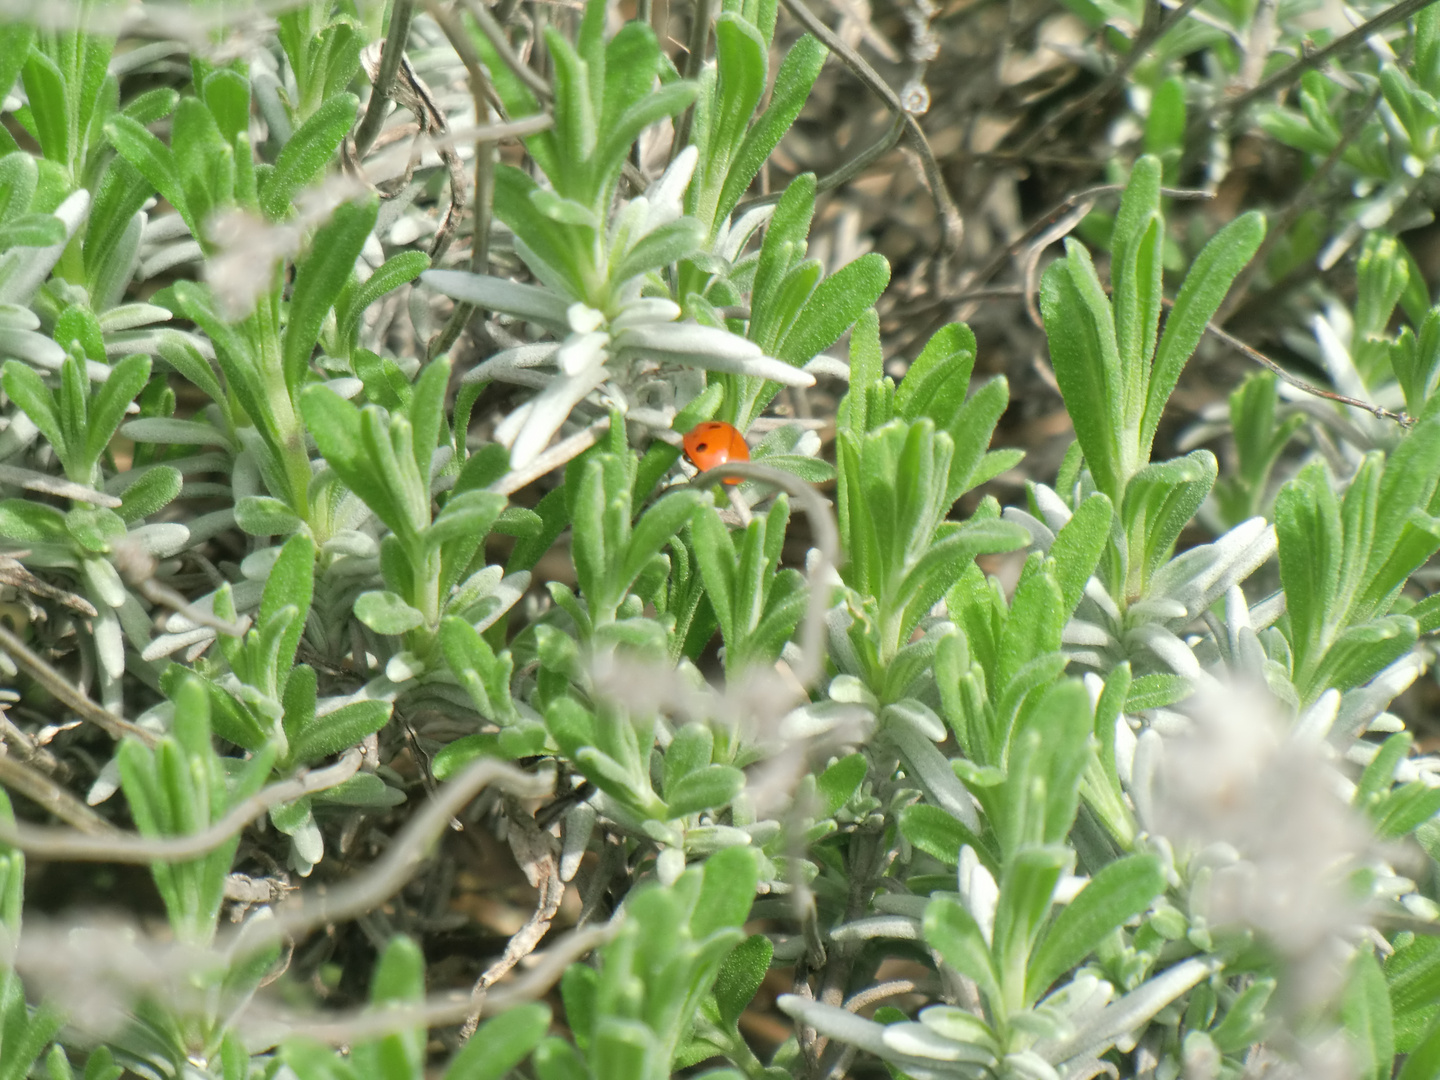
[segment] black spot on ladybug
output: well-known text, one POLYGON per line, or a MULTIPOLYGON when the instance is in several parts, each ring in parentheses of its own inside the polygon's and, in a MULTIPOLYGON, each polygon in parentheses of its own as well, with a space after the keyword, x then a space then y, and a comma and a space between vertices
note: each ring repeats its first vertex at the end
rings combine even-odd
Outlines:
POLYGON ((698 453, 705 453, 708 449, 708 445, 704 443, 700 443, 696 448, 698 453))

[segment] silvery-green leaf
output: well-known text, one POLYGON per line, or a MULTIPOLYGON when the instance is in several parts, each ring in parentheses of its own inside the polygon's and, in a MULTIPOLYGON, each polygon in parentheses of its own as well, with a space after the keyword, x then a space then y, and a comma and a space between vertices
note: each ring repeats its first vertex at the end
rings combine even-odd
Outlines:
POLYGON ((822 375, 839 379, 848 383, 850 374, 849 364, 834 358, 821 354, 814 357, 803 365, 803 370, 813 375, 822 375))
POLYGON ((548 289, 514 282, 503 278, 451 270, 428 270, 420 276, 426 285, 454 298, 489 310, 497 310, 534 322, 561 333, 569 331, 567 312, 569 301, 548 289))
POLYGON ((1089 646, 1104 649, 1118 644, 1108 630, 1094 623, 1072 618, 1062 630, 1061 640, 1063 644, 1089 646))
POLYGON ((125 672, 124 647, 122 628, 118 617, 113 609, 101 609, 99 615, 91 621, 96 654, 102 668, 111 679, 119 679, 125 672))
POLYGON ((748 846, 751 842, 750 834, 743 829, 725 825, 711 825, 692 828, 685 831, 684 850, 692 854, 707 855, 733 846, 748 846))
POLYGON ((1133 766, 1137 744, 1137 738, 1125 716, 1122 714, 1116 718, 1114 752, 1116 772, 1123 785, 1128 789, 1132 785, 1133 766))
POLYGON ((235 526, 233 508, 227 508, 202 515, 190 521, 187 526, 190 533, 190 547, 196 547, 235 526))
POLYGON ((797 387, 813 387, 815 378, 802 370, 768 357, 752 342, 728 331, 691 323, 671 323, 632 328, 615 336, 616 350, 632 350, 664 360, 735 374, 763 378, 797 387))
POLYGON ((921 920, 898 915, 870 917, 851 921, 835 928, 830 936, 835 941, 859 941, 876 939, 923 940, 923 925, 921 920))
POLYGON ((490 593, 475 604, 467 605, 467 616, 476 630, 482 633, 495 623, 523 597, 530 584, 531 576, 530 571, 520 571, 505 577, 490 593))
POLYGON ((357 558, 378 558, 379 547, 374 538, 367 533, 348 529, 338 531, 320 547, 323 552, 330 555, 342 555, 357 558))
POLYGON ((140 281, 147 281, 179 266, 192 262, 203 262, 205 253, 198 241, 186 240, 160 247, 143 259, 135 278, 140 281))
POLYGON ((794 995, 787 994, 778 996, 776 1003, 781 1010, 796 1020, 840 1041, 881 1056, 889 1056, 890 1052, 883 1039, 884 1027, 876 1022, 864 1019, 848 1011, 794 995))
POLYGON ((677 155, 658 180, 648 187, 645 198, 649 208, 642 227, 641 235, 645 235, 657 228, 679 218, 683 212, 683 199, 692 177, 698 160, 699 152, 697 147, 690 145, 677 155))
POLYGON ((881 714, 882 723, 894 718, 903 716, 906 721, 933 741, 939 743, 945 741, 949 733, 943 721, 935 712, 922 702, 912 698, 906 698, 885 707, 881 714))
POLYGON ((403 684, 420 676, 426 669, 424 660, 411 651, 404 651, 393 656, 386 662, 385 677, 391 682, 397 685, 403 684))
POLYGON ((1208 676, 1204 673, 1190 648, 1173 633, 1167 629, 1154 623, 1144 623, 1132 627, 1125 633, 1125 647, 1132 649, 1138 646, 1144 646, 1176 673, 1198 682, 1208 681, 1208 676))
POLYGON ((1032 494, 1045 522, 1052 531, 1057 532, 1070 522, 1072 512, 1069 507, 1055 491, 1043 484, 1033 484, 1032 494))
POLYGON ((949 1038, 925 1024, 914 1022, 902 1022, 888 1025, 884 1029, 882 1038, 886 1046, 892 1051, 913 1056, 949 1062, 968 1062, 983 1065, 993 1064, 996 1056, 984 1046, 949 1038))
POLYGON ((343 399, 350 400, 354 398, 364 390, 364 382, 358 378, 350 376, 345 376, 326 380, 323 384, 343 399))
POLYGON ((462 379, 462 383, 499 381, 541 389, 547 387, 553 377, 550 373, 533 370, 539 366, 553 361, 560 347, 559 343, 541 343, 504 350, 469 371, 462 379))
POLYGON ((1161 622, 1189 618, 1187 606, 1178 600, 1162 595, 1155 595, 1143 598, 1131 604, 1127 613, 1131 619, 1161 622))
POLYGON ((541 393, 506 416, 497 426, 495 432, 496 441, 509 447, 511 454, 511 468, 523 469, 543 452, 578 403, 610 377, 610 371, 602 364, 570 377, 556 376, 541 393))
POLYGON ((1251 625, 1258 632, 1271 626, 1282 616, 1286 613, 1285 598, 1283 591, 1278 591, 1260 602, 1251 606, 1249 613, 1251 625))
POLYGON ((1014 1077, 1018 1080, 1061 1080, 1060 1075, 1051 1065, 1033 1051, 1026 1050, 1009 1053, 1005 1057, 1003 1063, 1004 1075, 1014 1077))
POLYGON ((965 844, 961 849, 957 869, 957 882, 962 901, 978 925, 987 944, 992 942, 993 930, 999 895, 998 885, 990 872, 979 859, 973 848, 965 844))
POLYGON ((126 422, 120 429, 120 433, 135 442, 148 443, 163 443, 183 445, 212 445, 232 447, 233 445, 225 434, 207 422, 163 417, 145 417, 126 422))
POLYGON ((610 335, 602 331, 593 331, 588 333, 574 334, 567 338, 555 354, 555 362, 560 372, 567 376, 577 376, 606 360, 610 335))
POLYGON ((111 308, 99 316, 99 320, 102 332, 109 333, 133 329, 169 321, 173 314, 166 308, 145 303, 131 303, 111 308))
MULTIPOLYGON (((259 605, 265 582, 243 579, 231 584, 233 604, 237 612, 251 611, 259 605)), ((170 613, 162 627, 167 633, 178 633, 195 629, 197 624, 181 613, 170 613)), ((192 602, 191 606, 209 615, 213 615, 216 592, 213 591, 192 602)))
POLYGON ((829 701, 824 701, 802 706, 793 710, 781 719, 778 731, 779 738, 786 742, 820 737, 842 726, 874 721, 874 713, 865 706, 829 701))
POLYGON ((755 232, 773 216, 775 207, 773 203, 749 210, 732 224, 728 221, 717 233, 714 249, 715 253, 732 264, 740 258, 741 253, 755 232))
POLYGON ((1112 625, 1119 625, 1122 621, 1122 615, 1118 607, 1105 588, 1097 578, 1092 577, 1087 580, 1084 590, 1084 599, 1095 606, 1099 612, 1109 620, 1112 625))
POLYGON ((41 248, 13 248, 0 256, 0 302, 26 305, 49 276, 90 208, 91 196, 87 189, 81 188, 66 198, 53 213, 65 226, 65 239, 57 243, 41 248))
POLYGON ((596 820, 596 811, 586 802, 582 802, 568 810, 563 818, 562 845, 559 866, 561 881, 573 881, 589 844, 596 820))
POLYGON ((191 630, 175 633, 167 633, 156 636, 141 651, 141 657, 149 663, 174 654, 180 650, 201 642, 212 640, 217 637, 217 632, 209 627, 198 627, 191 630))
POLYGON ((104 558, 86 557, 81 560, 81 567, 91 599, 111 608, 117 608, 125 601, 126 591, 117 572, 111 563, 104 558))
POLYGON ((950 767, 949 763, 926 732, 916 725, 905 714, 891 714, 882 730, 898 750, 913 777, 925 790, 932 802, 961 821, 973 833, 980 834, 982 827, 969 792, 950 767))
POLYGON ((679 305, 666 298, 658 297, 643 297, 628 303, 617 316, 610 320, 610 329, 613 334, 629 328, 657 323, 670 323, 680 318, 683 312, 679 305))
POLYGON ((364 592, 355 600, 354 611, 356 618, 369 628, 382 635, 398 635, 417 628, 425 623, 424 615, 393 592, 382 590, 364 592))
POLYGON ((1048 1062, 1059 1065, 1072 1059, 1098 1056, 1120 1039, 1150 1019, 1162 1009, 1222 966, 1221 959, 1207 957, 1189 959, 1166 970, 1106 1007, 1072 1037, 1062 1042, 1037 1044, 1033 1050, 1048 1062))
POLYGON ((31 330, 40 330, 41 322, 38 316, 26 306, 10 303, 0 303, 0 329, 31 330))
POLYGON ((192 544, 192 534, 188 527, 177 522, 163 522, 136 526, 128 531, 128 537, 140 545, 142 549, 155 558, 166 559, 175 556, 192 544))
POLYGON ((65 351, 49 337, 29 330, 0 327, 0 356, 17 358, 51 371, 58 370, 63 363, 66 355, 65 351))
POLYGON ((86 803, 90 806, 96 806, 106 801, 119 789, 120 782, 119 757, 112 757, 102 767, 86 796, 86 803))
POLYGON ((872 906, 881 913, 891 915, 900 915, 922 921, 925 909, 929 902, 930 897, 907 893, 878 893, 872 902, 872 906))
POLYGON ((1159 734, 1147 728, 1139 733, 1132 758, 1130 786, 1128 790, 1135 808, 1137 819, 1145 829, 1154 829, 1155 783, 1164 753, 1163 740, 1159 734))
POLYGON ((947 1039, 971 1044, 977 1047, 993 1049, 995 1037, 991 1028, 984 1020, 962 1009, 947 1005, 933 1005, 921 1010, 918 1015, 919 1022, 937 1034, 947 1039))
POLYGON ((1043 552, 1048 552, 1055 539, 1055 534, 1047 525, 1024 510, 1016 507, 1006 507, 1002 513, 1002 520, 1017 523, 1030 534, 1032 546, 1043 552))
POLYGON ((1425 663, 1420 654, 1411 652, 1383 670, 1365 685, 1348 691, 1343 695, 1331 733, 1331 742, 1339 746, 1357 736, 1402 693, 1411 685, 1424 668, 1425 663))

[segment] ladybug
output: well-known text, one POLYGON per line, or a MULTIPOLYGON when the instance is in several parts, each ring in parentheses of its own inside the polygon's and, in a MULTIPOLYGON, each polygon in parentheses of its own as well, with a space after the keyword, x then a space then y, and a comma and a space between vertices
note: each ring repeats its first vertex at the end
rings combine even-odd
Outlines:
MULTIPOLYGON (((744 462, 750 459, 749 448, 743 436, 733 425, 720 421, 707 421, 699 424, 683 437, 683 446, 686 457, 702 472, 727 463, 744 462)), ((741 481, 735 477, 722 482, 729 485, 738 485, 741 481)))

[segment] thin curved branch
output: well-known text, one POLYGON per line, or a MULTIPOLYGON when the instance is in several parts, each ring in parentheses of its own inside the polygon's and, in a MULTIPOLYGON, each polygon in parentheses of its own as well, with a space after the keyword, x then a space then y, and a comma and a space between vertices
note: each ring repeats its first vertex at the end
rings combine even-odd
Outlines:
POLYGON ((916 116, 905 108, 897 93, 874 69, 804 5, 803 0, 782 0, 784 5, 803 27, 821 41, 850 68, 857 78, 876 94, 898 118, 902 118, 912 146, 920 158, 944 233, 943 249, 948 255, 957 251, 963 236, 963 219, 947 188, 939 165, 916 116))
POLYGON ((219 821, 203 831, 185 836, 166 838, 150 838, 124 833, 86 837, 71 830, 18 824, 11 826, 0 823, 0 842, 37 857, 52 861, 87 861, 146 865, 153 862, 172 862, 192 859, 205 855, 238 834, 247 825, 280 804, 338 786, 356 774, 363 758, 359 749, 351 749, 337 763, 267 787, 236 805, 219 821))
MULTIPOLYGON (((518 797, 538 798, 553 789, 553 778, 530 774, 492 759, 480 759, 442 787, 390 841, 385 854, 360 875, 330 889, 307 889, 296 893, 274 912, 276 917, 248 923, 237 932, 234 947, 248 955, 281 942, 287 937, 298 937, 326 924, 344 921, 373 910, 400 890, 427 857, 435 842, 451 821, 481 790, 493 784, 518 797)), ((460 1015, 462 1020, 470 1006, 468 997, 460 1015)))
POLYGON ((0 623, 0 650, 63 705, 82 719, 95 724, 117 740, 130 736, 153 748, 158 743, 154 734, 109 712, 91 700, 80 690, 68 682, 62 674, 32 651, 7 627, 0 623))
POLYGON ((1302 75, 1361 45, 1378 31, 1405 19, 1431 5, 1437 0, 1402 0, 1324 47, 1297 60, 1244 92, 1218 102, 1211 110, 1195 121, 1192 130, 1211 123, 1217 118, 1237 113, 1252 102, 1294 82, 1302 75))
POLYGON ((23 795, 35 803, 82 832, 94 836, 116 836, 120 832, 110 822, 97 814, 61 785, 39 771, 29 767, 9 754, 0 754, 0 786, 23 795))
POLYGON ((514 51, 500 24, 484 5, 477 0, 463 0, 465 6, 500 58, 537 98, 544 102, 552 100, 553 92, 547 82, 524 62, 514 51))
MULTIPOLYGON (((1293 375, 1260 352, 1222 329, 1212 321, 1206 324, 1205 331, 1254 362, 1268 369, 1283 381, 1307 394, 1366 411, 1378 418, 1393 421, 1407 428, 1413 426, 1416 420, 1404 412, 1397 413, 1366 401, 1341 394, 1312 384, 1293 375)), ((1174 307, 1174 301, 1163 297, 1161 302, 1168 308, 1174 307)))
POLYGON ((1080 115, 1095 108, 1120 86, 1153 45, 1188 16, 1201 0, 1185 0, 1182 4, 1163 19, 1146 20, 1126 53, 1106 77, 1085 94, 1073 100, 1034 130, 1014 152, 1022 159, 1053 133, 1080 115))
POLYGON ((379 69, 365 113, 355 137, 355 157, 357 161, 363 159, 378 135, 385 116, 385 105, 405 51, 413 12, 413 0, 395 0, 382 50, 379 69))

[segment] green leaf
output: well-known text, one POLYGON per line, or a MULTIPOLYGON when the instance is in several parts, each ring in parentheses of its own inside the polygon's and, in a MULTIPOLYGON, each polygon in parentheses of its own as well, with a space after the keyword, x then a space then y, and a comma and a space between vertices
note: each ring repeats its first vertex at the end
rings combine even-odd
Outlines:
MULTIPOLYGON (((66 78, 54 61, 37 47, 30 52, 22 70, 22 78, 41 149, 47 159, 68 168, 75 150, 71 140, 70 113, 67 90, 79 91, 79 87, 67 87, 66 78)), ((7 87, 1 92, 9 92, 7 87)))
POLYGON ((296 268, 293 292, 282 347, 285 378, 293 396, 303 382, 310 358, 327 316, 354 273, 355 262, 375 225, 379 200, 373 197, 361 202, 347 202, 339 205, 328 222, 317 231, 308 251, 296 268))
POLYGON ((0 252, 13 247, 46 247, 63 242, 66 237, 65 223, 52 214, 26 214, 12 219, 0 226, 0 252))
POLYGON ((175 468, 164 465, 157 465, 148 468, 142 473, 120 493, 122 504, 116 512, 128 524, 138 521, 158 511, 178 497, 183 485, 183 475, 175 468))
POLYGON ((816 777, 816 788, 823 801, 822 810, 827 817, 833 815, 850 801, 859 790, 868 773, 868 763, 864 754, 857 752, 842 758, 832 764, 816 777))
POLYGON ((715 209, 714 221, 721 221, 730 214, 765 162, 798 116, 828 56, 828 49, 810 34, 804 34, 787 52, 775 79, 768 107, 751 127, 733 158, 715 209))
POLYGON ((0 370, 0 383, 6 394, 34 423, 62 461, 67 459, 71 448, 66 442, 54 396, 37 373, 25 364, 16 360, 7 360, 0 370))
POLYGON ((257 619, 262 628, 282 608, 293 606, 299 614, 282 634, 277 646, 276 656, 279 676, 278 689, 282 689, 291 669, 310 609, 314 586, 315 543, 307 534, 297 533, 286 541, 270 572, 262 597, 257 619))
POLYGON ((237 136, 248 131, 250 115, 250 87, 248 79, 237 71, 225 67, 211 72, 203 80, 203 95, 224 141, 233 145, 237 136))
POLYGON ((1388 990, 1382 970, 1370 950, 1361 950, 1352 964, 1341 1005, 1341 1015, 1354 1055, 1355 1075, 1362 1080, 1388 1080, 1392 1073, 1395 1053, 1392 1009, 1388 990))
POLYGON ((127 408, 149 381, 151 365, 149 356, 136 354, 126 357, 114 365, 109 375, 92 400, 89 412, 89 425, 86 437, 86 455, 90 461, 98 460, 107 447, 124 418, 127 408))
POLYGON ((106 138, 122 157, 142 175, 156 191, 176 208, 194 235, 200 235, 198 223, 191 218, 178 170, 172 152, 141 124, 128 116, 118 115, 110 119, 104 127, 106 138))
POLYGON ((373 590, 362 593, 356 599, 354 606, 355 616, 368 627, 378 633, 386 635, 399 635, 422 626, 425 620, 423 613, 411 606, 395 593, 382 590, 373 590))
POLYGON ((901 833, 914 847, 950 866, 957 866, 962 847, 969 845, 979 853, 982 849, 978 838, 962 823, 939 807, 923 804, 916 804, 902 809, 898 822, 901 833))
POLYGON ((923 930, 926 940, 952 968, 974 981, 993 1008, 999 1007, 1001 1000, 999 981, 984 935, 974 918, 959 900, 943 895, 932 897, 926 908, 923 921, 923 930))
POLYGON ((1230 223, 1209 241, 1192 264, 1168 317, 1157 349, 1148 387, 1139 440, 1141 455, 1148 457, 1161 416, 1183 368, 1197 346, 1207 324, 1218 309, 1235 278, 1254 255, 1264 238, 1266 227, 1264 215, 1252 210, 1230 223))
POLYGON ((1040 301, 1053 369, 1086 461, 1100 491, 1117 502, 1133 465, 1124 443, 1125 382, 1110 303, 1104 292, 1087 250, 1067 237, 1065 258, 1052 263, 1041 279, 1040 301))
POLYGON ((548 1031, 551 1017, 550 1008, 542 1003, 530 1003, 515 1008, 485 1022, 455 1056, 444 1073, 445 1080, 500 1080, 521 1063, 540 1043, 548 1031))
POLYGON ((301 527, 302 521, 287 504, 269 496, 242 496, 236 502, 234 510, 236 525, 244 532, 252 536, 263 537, 280 535, 287 536, 301 527))
POLYGON ((774 951, 773 945, 764 934, 756 934, 747 938, 734 948, 721 966, 715 982, 714 993, 721 1023, 732 1028, 738 1024, 739 1018, 753 999, 769 970, 774 951))
POLYGON ((702 942, 711 935, 727 929, 740 927, 747 920, 755 895, 759 869, 756 852, 748 846, 732 846, 712 855, 704 864, 701 890, 689 923, 691 938, 702 942))
POLYGON ((835 343, 882 294, 890 278, 890 266, 883 256, 872 252, 855 260, 821 282, 810 296, 800 317, 776 345, 775 357, 800 367, 835 343))
POLYGON ((1068 613, 1073 613, 1081 598, 1086 584, 1093 574, 1110 536, 1110 528, 1113 517, 1113 506, 1107 497, 1097 492, 1086 498, 1074 512, 1069 522, 1058 531, 1047 555, 1053 561, 1055 578, 1061 589, 1063 606, 1068 613))
POLYGON ((1039 999, 1057 979, 1091 955, 1114 929, 1146 910, 1154 899, 1164 893, 1166 883, 1159 859, 1150 855, 1134 855, 1117 861, 1103 868, 1057 916, 1043 940, 1030 959, 1026 974, 1026 1001, 1031 1002, 1039 999))
POLYGON ((358 744, 371 734, 383 728, 391 714, 392 708, 389 702, 366 700, 352 703, 326 715, 317 717, 301 731, 290 747, 290 759, 296 763, 309 764, 358 744))
POLYGON ((340 94, 326 100, 292 136, 280 153, 274 168, 259 191, 260 207, 270 220, 280 220, 287 216, 296 192, 319 176, 332 159, 337 148, 354 123, 358 107, 358 99, 350 94, 340 94))
POLYGON ((1428 1080, 1440 1074, 1440 1013, 1432 1023, 1419 1043, 1407 1056, 1404 1064, 1397 1076, 1397 1080, 1428 1080))
POLYGON ((348 340, 352 338, 366 309, 385 294, 415 279, 430 266, 430 256, 418 251, 403 251, 389 258, 364 282, 343 294, 336 308, 337 328, 342 338, 348 340))
POLYGON ((713 764, 679 777, 672 791, 667 785, 666 800, 672 818, 684 817, 705 810, 727 805, 744 789, 745 776, 742 771, 729 765, 713 764))

